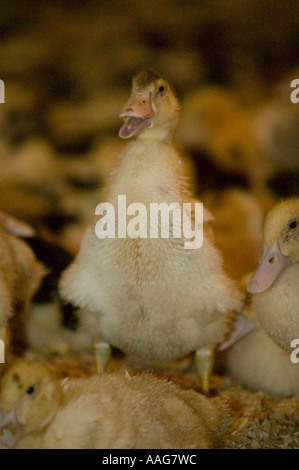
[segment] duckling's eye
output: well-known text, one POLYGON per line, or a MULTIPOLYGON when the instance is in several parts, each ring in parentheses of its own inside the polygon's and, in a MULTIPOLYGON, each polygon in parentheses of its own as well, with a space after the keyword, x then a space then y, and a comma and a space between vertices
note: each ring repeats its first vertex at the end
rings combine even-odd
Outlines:
POLYGON ((162 96, 163 95, 165 91, 165 88, 162 84, 158 89, 158 94, 162 96))
POLYGON ((35 387, 33 386, 29 386, 26 391, 26 394, 30 395, 34 393, 35 389, 35 387))
POLYGON ((297 222, 296 221, 292 221, 291 223, 290 221, 289 228, 291 229, 295 229, 297 226, 297 222))

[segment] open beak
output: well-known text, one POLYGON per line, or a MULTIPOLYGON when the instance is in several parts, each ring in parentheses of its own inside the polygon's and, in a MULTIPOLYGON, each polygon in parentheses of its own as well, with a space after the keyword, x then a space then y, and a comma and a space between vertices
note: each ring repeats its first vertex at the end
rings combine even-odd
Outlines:
POLYGON ((0 414, 0 449, 12 449, 16 443, 19 438, 24 434, 25 427, 18 422, 16 415, 15 410, 14 410, 9 413, 4 415, 0 414))
POLYGON ((267 290, 273 283, 286 266, 290 263, 290 258, 282 254, 280 248, 278 240, 273 246, 269 248, 265 246, 263 255, 259 263, 257 270, 251 278, 247 286, 247 291, 254 294, 263 292, 267 290))
POLYGON ((151 97, 151 92, 139 94, 135 93, 130 98, 129 102, 121 112, 120 117, 124 119, 124 123, 119 132, 119 136, 124 139, 127 139, 139 133, 145 129, 151 126, 152 122, 151 120, 154 114, 151 97))

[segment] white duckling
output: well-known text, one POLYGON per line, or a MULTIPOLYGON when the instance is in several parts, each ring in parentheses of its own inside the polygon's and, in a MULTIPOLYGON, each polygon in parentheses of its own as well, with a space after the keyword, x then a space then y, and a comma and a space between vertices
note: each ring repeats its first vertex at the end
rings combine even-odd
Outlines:
POLYGON ((253 294, 253 308, 261 325, 269 336, 283 349, 288 352, 292 352, 291 342, 299 337, 299 292, 298 288, 299 282, 299 197, 279 202, 267 215, 264 227, 264 237, 265 245, 264 252, 257 270, 249 282, 247 288, 249 292, 253 294))
POLYGON ((7 330, 8 322, 13 316, 16 311, 23 314, 27 312, 32 298, 39 286, 42 278, 45 274, 45 269, 37 260, 34 254, 28 245, 23 241, 13 235, 22 232, 25 236, 31 234, 31 228, 28 226, 0 212, 0 337, 7 346, 9 336, 7 330))
POLYGON ((288 397, 299 395, 299 370, 298 363, 291 362, 291 355, 282 349, 268 336, 260 325, 256 322, 255 329, 231 347, 226 353, 225 364, 228 375, 236 382, 249 389, 257 391, 261 390, 267 393, 275 395, 280 395, 288 397))
POLYGON ((218 447, 231 422, 227 405, 218 398, 210 400, 194 391, 184 391, 167 381, 145 374, 137 376, 101 374, 86 378, 58 380, 45 365, 34 361, 19 361, 9 369, 2 379, 0 395, 0 448, 37 449, 95 449, 182 448, 186 449, 218 447))
MULTIPOLYGON (((125 238, 97 238, 93 224, 84 236, 79 255, 62 276, 60 286, 62 297, 83 309, 84 322, 89 324, 90 332, 95 341, 99 368, 104 368, 109 358, 110 344, 141 361, 165 362, 178 359, 194 351, 203 391, 208 391, 215 347, 224 337, 229 327, 233 311, 241 308, 241 297, 234 283, 223 271, 221 255, 214 246, 204 225, 202 246, 198 249, 185 249, 185 237, 176 238, 170 234, 170 238, 162 238, 160 232, 158 238, 130 238, 125 234, 125 238)), ((125 121, 119 132, 120 137, 126 139, 136 136, 136 140, 126 146, 120 157, 119 165, 106 188, 106 201, 117 208, 119 194, 126 196, 127 205, 137 202, 143 204, 149 212, 151 203, 179 203, 180 211, 183 203, 192 201, 187 192, 184 179, 181 175, 180 157, 171 144, 171 137, 178 118, 178 103, 168 83, 153 71, 139 73, 133 81, 132 94, 127 105, 120 115, 125 121)), ((211 218, 208 212, 204 212, 204 223, 211 218)))

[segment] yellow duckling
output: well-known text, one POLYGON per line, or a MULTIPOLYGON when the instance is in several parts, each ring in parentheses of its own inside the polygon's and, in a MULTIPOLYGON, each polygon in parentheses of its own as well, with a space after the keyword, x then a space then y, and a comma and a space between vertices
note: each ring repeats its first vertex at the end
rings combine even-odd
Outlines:
POLYGON ((135 376, 101 374, 86 378, 58 380, 45 365, 34 361, 19 361, 9 369, 2 379, 0 395, 0 448, 39 449, 123 449, 154 448, 167 449, 182 448, 186 449, 218 447, 231 422, 227 405, 218 398, 210 400, 194 391, 183 391, 173 384, 146 374, 135 376))
MULTIPOLYGON (((121 237, 99 239, 95 234, 95 224, 89 228, 83 240, 79 254, 73 263, 63 274, 60 286, 62 297, 83 309, 84 324, 89 323, 90 332, 95 342, 99 369, 104 368, 109 360, 110 344, 141 361, 167 362, 179 359, 194 351, 203 391, 209 391, 209 379, 213 364, 213 353, 216 346, 224 337, 229 327, 233 311, 241 308, 241 296, 232 280, 223 272, 221 256, 210 239, 205 223, 212 218, 206 210, 204 216, 203 245, 197 249, 186 249, 184 236, 176 238, 171 233, 168 239, 161 236, 161 222, 157 223, 160 236, 131 238, 126 235, 121 237)), ((189 197, 182 173, 180 156, 171 144, 172 134, 178 119, 178 103, 168 83, 153 71, 141 72, 133 81, 132 95, 120 116, 125 120, 119 132, 120 138, 127 139, 136 136, 135 140, 127 145, 119 158, 119 165, 112 175, 106 190, 106 201, 117 209, 119 195, 126 195, 127 205, 138 202, 145 206, 149 215, 151 203, 178 203, 181 211, 182 204, 195 202, 189 197)))
POLYGON ((253 308, 261 325, 269 336, 283 349, 288 352, 292 351, 291 341, 299 338, 299 214, 299 197, 279 202, 267 215, 264 227, 264 233, 265 249, 258 268, 248 284, 248 291, 253 294, 253 308))
POLYGON ((278 203, 269 213, 266 219, 264 229, 265 248, 259 267, 249 282, 247 288, 253 295, 252 303, 247 312, 254 321, 256 327, 248 335, 240 340, 227 352, 226 359, 228 374, 236 381, 246 387, 256 390, 262 390, 268 393, 289 396, 299 395, 299 370, 295 347, 299 345, 295 340, 299 338, 299 294, 298 290, 299 276, 299 199, 290 199, 278 203))
POLYGON ((291 362, 291 355, 279 347, 265 332, 261 326, 257 323, 255 329, 235 344, 227 351, 225 361, 227 372, 232 379, 246 388, 257 391, 261 390, 267 393, 275 395, 280 395, 288 397, 299 395, 299 364, 291 362))

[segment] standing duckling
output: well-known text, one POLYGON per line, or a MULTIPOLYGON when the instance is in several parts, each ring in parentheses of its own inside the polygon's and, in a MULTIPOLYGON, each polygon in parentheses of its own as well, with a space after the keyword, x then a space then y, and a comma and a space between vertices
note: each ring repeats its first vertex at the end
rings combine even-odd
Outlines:
POLYGON ((43 364, 32 361, 20 361, 10 368, 2 379, 0 397, 0 448, 43 449, 124 449, 153 448, 168 449, 181 448, 186 449, 218 447, 231 422, 227 405, 218 398, 210 400, 194 391, 183 391, 173 384, 146 374, 133 377, 122 375, 102 374, 87 378, 58 380, 43 364))
MULTIPOLYGON (((213 364, 215 347, 222 341, 229 328, 233 310, 239 310, 241 306, 241 297, 233 281, 227 277, 222 268, 222 258, 212 242, 204 225, 202 247, 197 249, 185 249, 185 237, 175 238, 171 233, 169 238, 143 238, 97 238, 94 224, 88 230, 83 240, 78 256, 62 277, 60 285, 62 297, 83 309, 82 320, 89 328, 96 344, 96 352, 99 370, 107 365, 111 345, 142 361, 168 362, 178 359, 194 351, 196 364, 201 380, 201 387, 206 393, 209 389, 209 380, 213 364)), ((181 211, 182 203, 191 203, 182 175, 180 157, 171 144, 172 134, 178 119, 178 103, 168 83, 153 71, 139 73, 135 78, 131 96, 120 116, 125 120, 119 132, 120 137, 126 139, 136 136, 135 140, 126 146, 120 157, 119 165, 106 188, 106 201, 117 208, 119 195, 126 195, 127 205, 137 202, 142 204, 150 211, 150 203, 178 203, 181 211)), ((208 213, 204 212, 204 224, 211 218, 208 213)), ((123 214, 118 214, 117 221, 121 220, 123 214)))
POLYGON ((257 270, 249 282, 248 291, 253 294, 253 307, 260 323, 268 335, 283 349, 288 352, 292 352, 291 342, 299 337, 299 292, 298 288, 299 282, 299 198, 280 201, 267 215, 264 227, 264 237, 265 245, 264 252, 257 270))

